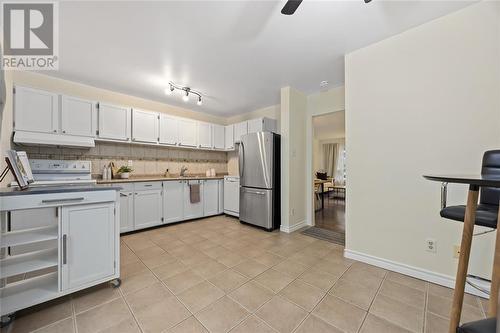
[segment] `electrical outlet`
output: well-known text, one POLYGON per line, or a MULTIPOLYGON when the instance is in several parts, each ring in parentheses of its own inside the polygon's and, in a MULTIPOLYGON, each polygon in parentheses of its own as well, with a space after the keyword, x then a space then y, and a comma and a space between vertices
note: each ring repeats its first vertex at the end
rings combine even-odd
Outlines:
POLYGON ((132 160, 128 160, 127 165, 130 167, 134 166, 133 165, 133 161, 132 160))
POLYGON ((453 248, 453 258, 454 258, 458 259, 460 254, 460 246, 458 245, 454 245, 453 248))
POLYGON ((426 241, 426 251, 434 253, 438 252, 437 251, 437 242, 436 240, 431 238, 427 238, 426 241))

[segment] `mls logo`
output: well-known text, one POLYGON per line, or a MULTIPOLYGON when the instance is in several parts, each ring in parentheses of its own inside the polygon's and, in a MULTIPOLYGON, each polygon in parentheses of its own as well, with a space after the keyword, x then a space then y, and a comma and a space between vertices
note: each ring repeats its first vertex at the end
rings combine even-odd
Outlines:
POLYGON ((2 66, 3 69, 28 69, 33 70, 48 69, 50 70, 57 69, 57 30, 58 26, 57 17, 57 3, 47 2, 41 2, 27 3, 18 2, 14 3, 2 3, 2 25, 3 29, 2 36, 3 53, 2 66))

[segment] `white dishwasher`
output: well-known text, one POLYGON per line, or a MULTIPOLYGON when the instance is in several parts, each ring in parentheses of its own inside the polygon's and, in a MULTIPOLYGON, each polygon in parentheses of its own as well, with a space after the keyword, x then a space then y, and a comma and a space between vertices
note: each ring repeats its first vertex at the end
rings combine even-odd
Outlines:
POLYGON ((224 176, 224 213, 230 215, 234 216, 239 217, 239 193, 240 181, 239 176, 224 176))

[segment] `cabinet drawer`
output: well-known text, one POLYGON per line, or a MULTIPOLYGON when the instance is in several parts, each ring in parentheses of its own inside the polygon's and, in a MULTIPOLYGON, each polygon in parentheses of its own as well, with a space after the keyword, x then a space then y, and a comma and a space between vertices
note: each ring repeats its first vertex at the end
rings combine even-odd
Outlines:
POLYGON ((0 210, 4 210, 3 205, 11 210, 45 207, 51 207, 75 205, 106 202, 114 202, 117 198, 116 190, 104 190, 102 191, 80 192, 71 192, 48 194, 18 195, 20 196, 4 197, 0 202, 0 210))
POLYGON ((148 190, 154 190, 161 189, 162 187, 162 182, 160 181, 156 181, 158 182, 145 182, 135 183, 134 185, 134 189, 135 191, 148 190))
POLYGON ((122 189, 121 188, 120 192, 132 192, 134 189, 134 184, 132 183, 117 183, 116 185, 121 187, 122 189))

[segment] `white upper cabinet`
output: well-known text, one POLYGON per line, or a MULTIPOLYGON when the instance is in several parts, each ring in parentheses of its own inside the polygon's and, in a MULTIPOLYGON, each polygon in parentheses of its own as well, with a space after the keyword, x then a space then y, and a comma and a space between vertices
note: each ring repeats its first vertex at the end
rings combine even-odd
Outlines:
POLYGON ((132 141, 138 142, 155 143, 159 142, 159 113, 155 112, 146 111, 137 109, 132 109, 132 141))
POLYGON ((253 133, 257 132, 262 131, 262 118, 256 118, 258 119, 253 119, 248 121, 248 133, 253 133))
POLYGON ((28 88, 24 87, 16 86, 14 92, 14 130, 30 131, 34 132, 51 133, 57 133, 59 128, 59 98, 58 94, 53 93, 41 90, 28 88))
POLYGON ((196 121, 191 120, 187 119, 179 119, 178 125, 179 143, 180 146, 197 147, 197 125, 196 121))
POLYGON ((225 127, 221 125, 214 124, 212 125, 213 131, 213 147, 216 149, 224 149, 225 147, 225 127))
POLYGON ((277 129, 277 120, 264 117, 260 117, 262 118, 253 119, 248 121, 248 133, 252 133, 264 131, 276 133, 277 129))
POLYGON ((162 144, 173 145, 177 145, 179 140, 178 135, 178 118, 172 117, 164 114, 160 114, 159 138, 159 143, 162 144))
POLYGON ((62 100, 61 115, 61 133, 71 135, 91 137, 95 137, 97 128, 97 117, 96 102, 69 96, 63 95, 61 99, 62 100))
POLYGON ((225 126, 225 149, 230 150, 234 149, 235 148, 234 145, 235 142, 234 137, 234 125, 229 125, 225 126))
POLYGON ((213 148, 212 137, 212 124, 200 122, 198 124, 198 141, 199 147, 204 148, 213 148))
POLYGON ((242 136, 248 134, 248 123, 249 122, 246 121, 235 124, 234 125, 234 142, 240 142, 242 136))
POLYGON ((98 137, 104 139, 108 139, 124 141, 129 141, 131 137, 131 109, 127 107, 119 106, 103 103, 99 103, 98 114, 98 137))

